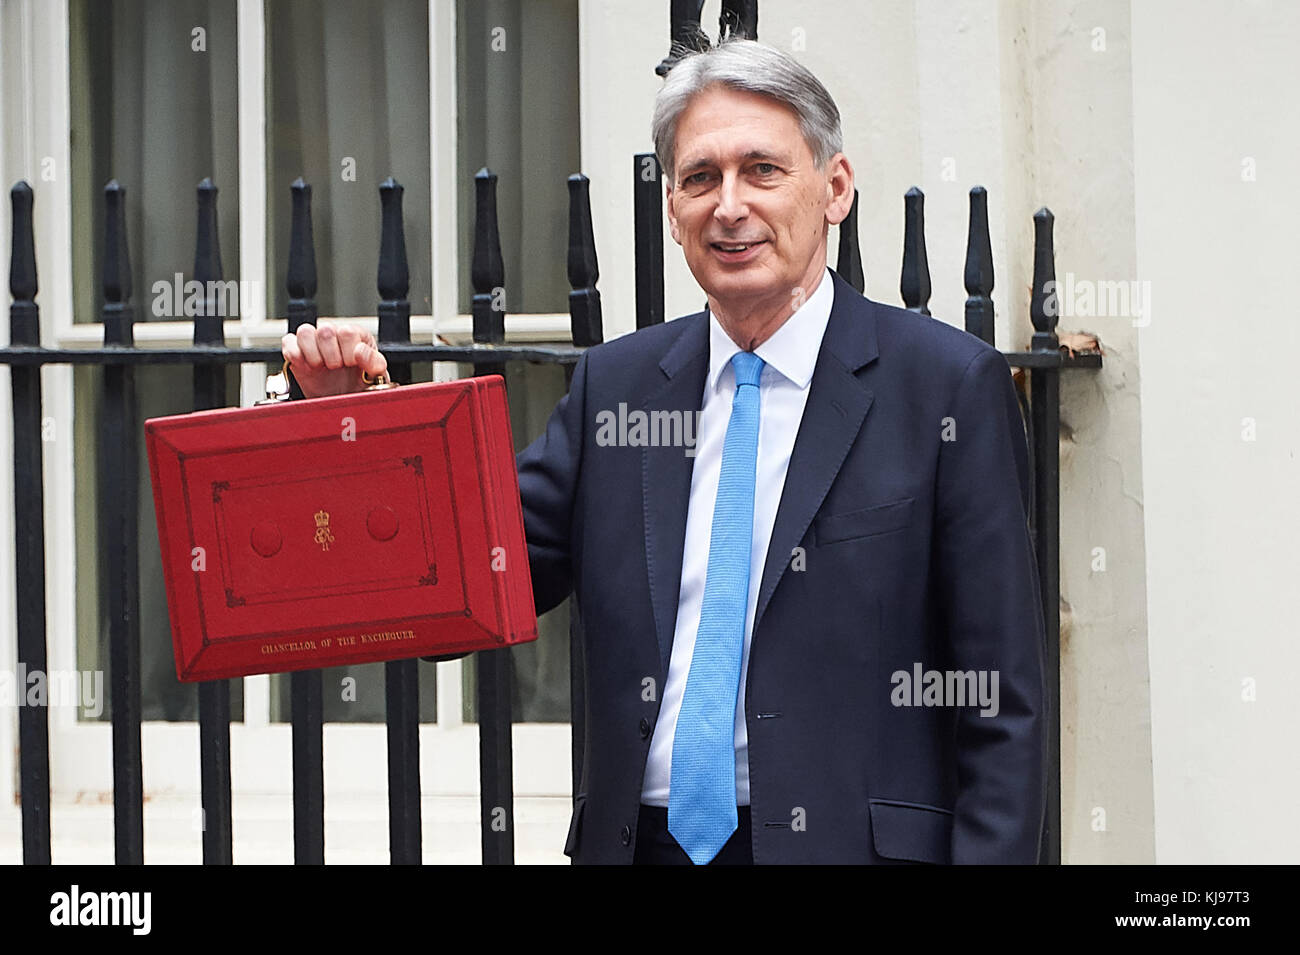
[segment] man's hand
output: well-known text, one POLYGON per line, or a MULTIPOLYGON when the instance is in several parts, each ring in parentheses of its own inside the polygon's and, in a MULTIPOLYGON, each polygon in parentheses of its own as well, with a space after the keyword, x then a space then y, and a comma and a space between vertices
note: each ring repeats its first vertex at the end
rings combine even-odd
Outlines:
POLYGON ((370 333, 355 324, 313 326, 305 323, 295 332, 282 337, 282 353, 306 398, 355 392, 367 387, 361 377, 363 371, 373 379, 386 371, 387 362, 370 333))

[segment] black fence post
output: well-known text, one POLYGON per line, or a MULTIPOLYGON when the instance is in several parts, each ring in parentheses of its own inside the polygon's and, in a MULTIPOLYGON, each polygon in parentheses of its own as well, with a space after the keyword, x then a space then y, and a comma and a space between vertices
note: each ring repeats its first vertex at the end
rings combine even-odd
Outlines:
POLYGON ((905 234, 900 286, 901 295, 906 308, 927 315, 931 314, 928 307, 931 291, 931 281, 926 250, 924 223, 924 194, 918 187, 912 187, 905 194, 905 234))
POLYGON ((838 247, 837 264, 835 270, 841 277, 860 293, 865 293, 865 277, 859 243, 858 224, 859 192, 855 187, 853 200, 848 216, 838 225, 838 247))
MULTIPOLYGON (((322 675, 320 670, 307 670, 290 673, 291 701, 295 864, 324 864, 323 703, 322 675)), ((288 331, 294 332, 303 324, 315 324, 317 279, 311 216, 311 187, 299 177, 291 184, 292 216, 287 283, 288 295, 288 331)), ((303 398, 301 389, 295 378, 291 387, 291 398, 303 398)))
MULTIPOLYGON (((484 864, 514 864, 513 812, 512 743, 511 731, 512 659, 509 647, 476 652, 476 690, 480 753, 480 787, 482 860, 484 864)), ((476 199, 474 246, 472 256, 472 305, 474 343, 501 345, 504 341, 505 292, 504 266, 500 250, 495 191, 497 176, 484 167, 475 175, 476 199)), ((505 374, 504 363, 478 363, 475 370, 477 375, 505 374)))
POLYGON ((1059 458, 1060 413, 1059 398, 1060 351, 1055 329, 1059 312, 1055 284, 1052 212, 1044 207, 1034 214, 1035 248, 1031 302, 1031 320, 1035 330, 1031 342, 1031 352, 1056 356, 1056 364, 1031 368, 1031 404, 1035 481, 1034 532, 1045 627, 1046 651, 1047 718, 1044 725, 1047 738, 1046 772, 1048 792, 1039 862, 1053 865, 1060 864, 1060 771, 1059 458))
MULTIPOLYGON (((137 429, 135 403, 135 368, 125 364, 110 364, 104 368, 101 427, 100 464, 104 542, 110 578, 106 583, 112 713, 115 843, 116 864, 143 864, 143 797, 141 737, 141 679, 139 609, 137 429)), ((104 297, 102 318, 105 346, 133 347, 132 285, 125 216, 125 189, 114 179, 105 186, 105 244, 102 280, 104 297)))
MULTIPOLYGON (((385 661, 385 688, 388 759, 389 821, 390 860, 394 864, 420 864, 422 859, 419 755, 419 676, 417 659, 385 661)), ((407 262, 402 209, 403 187, 390 177, 379 185, 381 205, 381 241, 376 283, 381 298, 378 307, 378 340, 381 350, 386 343, 410 343, 409 267, 407 262)), ((411 372, 410 363, 394 363, 387 368, 390 380, 409 384, 411 372)))
MULTIPOLYGON (((41 423, 42 407, 40 365, 11 367, 14 456, 15 580, 18 674, 47 671, 41 423)), ((18 709, 21 813, 24 863, 47 865, 51 862, 50 821, 48 707, 24 706, 18 709)), ((39 309, 34 300, 38 290, 33 223, 33 190, 22 180, 11 189, 12 237, 9 283, 12 300, 10 308, 11 346, 40 346, 39 309)))
MULTIPOLYGON (((228 865, 233 863, 233 846, 230 755, 230 682, 226 680, 200 681, 198 688, 202 805, 201 819, 204 864, 228 865)), ((206 177, 197 187, 198 211, 193 280, 203 286, 201 313, 194 318, 193 345, 200 347, 224 346, 224 310, 217 305, 217 285, 223 278, 218 231, 217 208, 218 188, 206 177)), ((195 361, 193 367, 193 406, 196 411, 226 407, 227 399, 224 363, 195 361)))
POLYGON ((497 215, 496 192, 497 175, 484 167, 475 176, 475 229, 471 265, 473 342, 499 344, 504 343, 504 319, 507 307, 504 297, 504 265, 500 247, 497 215))
MULTIPOLYGON (((410 343, 409 271, 404 234, 403 203, 404 188, 390 176, 379 185, 381 207, 381 243, 377 274, 377 286, 380 296, 378 307, 378 339, 380 343, 410 343)), ((389 366, 389 379, 409 384, 411 367, 409 363, 395 363, 389 366)))
POLYGON ((663 219, 663 192, 662 171, 654 153, 634 154, 634 245, 635 267, 636 321, 637 329, 664 322, 664 267, 662 223, 663 219))
MULTIPOLYGON (((568 180, 570 196, 568 278, 573 289, 569 296, 572 334, 575 345, 591 346, 603 342, 603 324, 599 293, 595 288, 599 273, 591 217, 588 177, 573 174, 568 180)), ((657 317, 646 324, 662 322, 663 277, 657 163, 651 153, 637 158, 637 255, 638 327, 642 327, 642 305, 657 309, 657 317), (643 255, 642 246, 648 222, 652 222, 658 255, 643 255), (649 188, 644 188, 642 170, 648 164, 653 164, 654 172, 645 182, 649 188)), ((586 731, 585 676, 582 647, 581 612, 576 597, 570 597, 570 693, 572 792, 576 800, 582 777, 586 731)), ((571 384, 572 366, 566 366, 566 384, 571 384)))
POLYGON ((983 186, 975 186, 969 193, 970 208, 967 249, 964 273, 964 285, 968 295, 965 306, 965 330, 978 337, 990 345, 995 345, 994 307, 991 295, 994 285, 994 274, 987 208, 987 193, 983 186))
POLYGON ((567 275, 571 288, 569 300, 573 344, 584 348, 603 342, 603 325, 600 293, 595 287, 599 277, 590 203, 588 176, 580 174, 568 176, 569 215, 567 275))

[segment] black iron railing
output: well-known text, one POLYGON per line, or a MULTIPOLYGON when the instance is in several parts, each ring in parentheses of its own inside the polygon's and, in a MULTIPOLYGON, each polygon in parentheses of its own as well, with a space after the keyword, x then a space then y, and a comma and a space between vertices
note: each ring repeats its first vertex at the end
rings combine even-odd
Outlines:
MULTIPOLYGON (((23 181, 12 188, 11 345, 0 350, 0 363, 10 365, 13 388, 18 660, 29 672, 46 669, 40 367, 51 364, 104 366, 99 472, 106 509, 103 546, 108 557, 107 621, 112 709, 116 862, 138 863, 144 860, 140 661, 137 460, 141 431, 134 407, 135 371, 140 365, 181 364, 193 368, 193 410, 226 407, 225 367, 231 363, 281 362, 280 348, 231 348, 224 344, 223 317, 212 289, 224 280, 216 231, 217 188, 206 178, 199 186, 194 278, 205 290, 189 348, 140 348, 134 345, 131 276, 125 226, 125 189, 114 180, 105 188, 103 347, 91 351, 40 346, 31 187, 23 181)), ((451 361, 472 364, 480 374, 502 373, 508 361, 560 364, 571 369, 582 349, 567 345, 505 346, 503 297, 492 293, 504 286, 495 209, 495 175, 480 173, 474 260, 474 346, 410 343, 409 283, 401 207, 402 187, 390 178, 379 186, 382 222, 378 275, 379 344, 389 360, 392 380, 409 381, 413 362, 451 361)), ((477 684, 481 748, 484 862, 513 861, 509 650, 479 653, 477 684)), ((421 851, 418 758, 418 660, 385 663, 389 775, 390 853, 393 863, 419 863, 421 851)), ((324 862, 324 793, 321 672, 291 673, 295 860, 300 863, 324 862)), ((232 862, 229 681, 211 681, 198 684, 204 862, 212 865, 232 862)), ((21 707, 19 766, 25 863, 50 862, 48 720, 43 707, 21 707)), ((570 250, 575 340, 593 343, 603 338, 586 177, 573 177, 570 250)), ((290 295, 286 330, 316 321, 316 272, 311 230, 310 187, 299 179, 291 187, 293 210, 287 286, 290 295)))

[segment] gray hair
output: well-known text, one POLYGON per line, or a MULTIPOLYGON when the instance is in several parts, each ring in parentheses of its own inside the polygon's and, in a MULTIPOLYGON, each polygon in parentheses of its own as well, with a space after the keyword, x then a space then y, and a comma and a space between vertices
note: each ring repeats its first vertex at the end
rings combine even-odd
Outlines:
POLYGON ((839 110, 825 87, 809 70, 789 55, 751 40, 729 39, 712 48, 689 53, 672 68, 656 97, 652 121, 652 135, 656 154, 665 175, 671 178, 674 170, 677 123, 693 97, 712 86, 720 84, 735 90, 763 95, 790 107, 798 118, 803 136, 819 168, 823 168, 834 155, 843 149, 839 110))

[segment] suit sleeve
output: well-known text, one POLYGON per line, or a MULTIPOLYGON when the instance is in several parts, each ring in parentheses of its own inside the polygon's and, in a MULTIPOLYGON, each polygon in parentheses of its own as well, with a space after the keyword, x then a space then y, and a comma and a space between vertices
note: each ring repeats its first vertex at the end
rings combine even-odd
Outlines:
POLYGON ((982 715, 979 705, 959 708, 955 741, 958 775, 951 848, 953 863, 1036 863, 1045 799, 1045 638, 1036 559, 1028 528, 1029 470, 1024 429, 1007 361, 996 349, 982 349, 968 365, 954 393, 952 416, 956 434, 941 444, 936 485, 935 543, 948 651, 954 669, 984 671, 997 676, 997 715, 982 715))
POLYGON ((539 615, 553 608, 567 598, 574 586, 573 563, 574 511, 582 459, 583 427, 588 353, 584 353, 576 365, 568 393, 556 405, 542 434, 517 456, 519 485, 536 611, 539 615))

